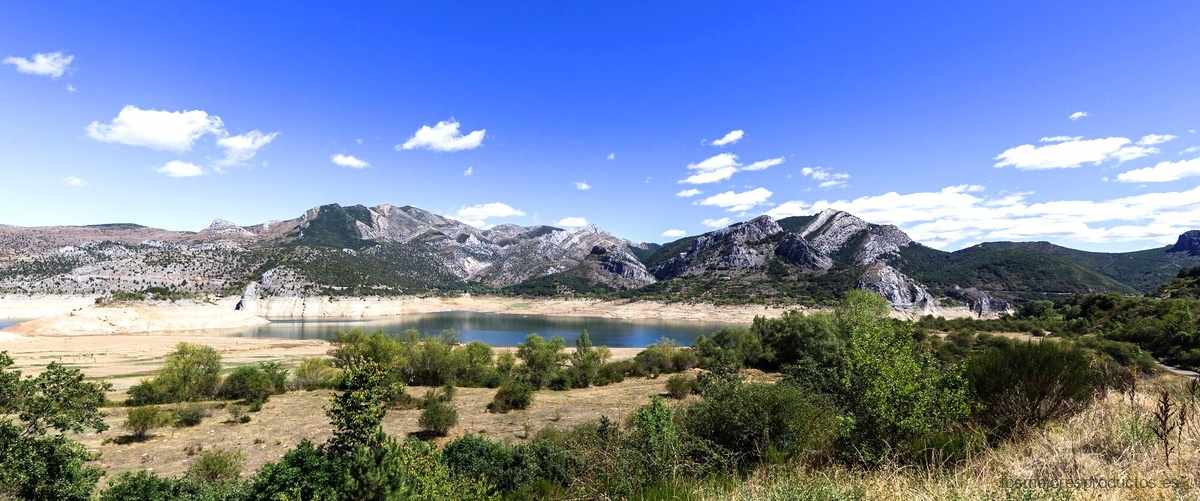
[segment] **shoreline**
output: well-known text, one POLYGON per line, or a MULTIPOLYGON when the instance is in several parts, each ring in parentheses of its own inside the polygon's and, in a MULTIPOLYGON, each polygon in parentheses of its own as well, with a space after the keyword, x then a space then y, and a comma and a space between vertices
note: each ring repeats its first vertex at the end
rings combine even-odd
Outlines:
POLYGON ((792 308, 745 305, 726 306, 629 300, 617 301, 578 299, 533 299, 492 296, 422 297, 412 296, 390 297, 272 297, 246 301, 242 310, 236 310, 240 298, 234 297, 195 300, 120 302, 97 306, 94 296, 9 296, 0 296, 0 317, 30 319, 7 327, 0 332, 25 336, 77 337, 85 336, 165 333, 206 333, 241 330, 267 324, 273 321, 334 321, 383 320, 411 315, 461 311, 479 313, 600 318, 631 321, 692 322, 727 324, 748 324, 757 316, 773 318, 792 308))

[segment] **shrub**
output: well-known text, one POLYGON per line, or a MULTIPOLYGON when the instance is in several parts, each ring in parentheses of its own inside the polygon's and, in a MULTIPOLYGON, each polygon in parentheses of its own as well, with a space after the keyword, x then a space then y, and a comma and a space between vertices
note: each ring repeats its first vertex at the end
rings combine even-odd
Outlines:
POLYGON ((220 355, 211 347, 180 342, 176 347, 175 351, 167 355, 164 366, 156 377, 141 382, 129 390, 127 405, 147 405, 204 400, 214 396, 219 386, 221 366, 220 355))
POLYGON ((676 374, 668 378, 666 384, 667 391, 670 396, 676 399, 683 399, 692 393, 695 387, 695 379, 690 376, 682 374, 676 374))
POLYGON ((706 368, 719 365, 724 365, 738 368, 745 367, 758 367, 769 362, 772 357, 763 346, 760 337, 749 329, 741 328, 723 328, 711 336, 702 336, 697 339, 695 346, 701 362, 701 366, 706 368))
POLYGON ((563 391, 568 390, 575 386, 571 373, 567 371, 563 370, 552 375, 548 383, 549 388, 556 391, 563 391))
POLYGON ((241 452, 215 449, 202 452, 192 463, 185 474, 187 478, 197 482, 211 484, 235 481, 240 477, 245 461, 245 455, 241 452))
POLYGON ((239 485, 233 482, 217 483, 196 482, 185 476, 177 478, 161 477, 150 471, 125 472, 117 476, 99 496, 99 501, 148 501, 181 500, 208 501, 240 499, 239 485))
POLYGON ((174 410, 174 425, 177 427, 189 427, 198 425, 207 414, 206 408, 198 404, 190 404, 179 407, 174 410))
POLYGON ((422 429, 437 436, 445 436, 451 428, 457 424, 458 420, 458 415, 456 410, 452 403, 444 401, 436 400, 427 404, 419 418, 419 424, 422 429))
POLYGON ((841 419, 834 407, 822 398, 808 393, 800 388, 786 384, 740 383, 733 382, 710 386, 703 394, 703 399, 689 405, 683 412, 683 423, 688 432, 713 442, 737 454, 741 463, 762 460, 772 451, 788 456, 822 455, 829 452, 834 441, 842 431, 841 419))
POLYGON ((656 376, 660 374, 677 372, 694 366, 698 360, 692 350, 679 347, 676 342, 668 338, 664 338, 647 347, 636 355, 633 361, 633 373, 644 376, 656 376))
POLYGON ((145 440, 148 436, 149 432, 165 425, 169 419, 167 414, 160 408, 156 406, 144 406, 131 408, 128 413, 124 427, 131 432, 131 435, 138 440, 145 440))
POLYGON ((238 404, 230 404, 227 409, 231 419, 226 422, 231 423, 236 423, 243 424, 247 423, 252 419, 247 414, 247 409, 245 406, 238 404))
POLYGON ((600 369, 610 355, 608 349, 603 347, 597 348, 593 347, 588 333, 584 329, 576 341, 575 351, 570 355, 571 365, 568 374, 572 387, 585 388, 594 384, 598 381, 600 369))
POLYGON ((452 473, 463 478, 477 478, 495 486, 502 492, 515 491, 522 481, 519 462, 512 449, 505 444, 471 433, 446 444, 442 452, 443 461, 452 473))
POLYGON ((264 465, 246 489, 247 499, 310 499, 331 500, 394 499, 432 500, 449 499, 489 499, 488 487, 479 480, 452 476, 448 467, 440 460, 438 450, 430 444, 414 440, 399 441, 385 436, 376 446, 358 447, 342 452, 334 453, 316 447, 306 441, 290 451, 278 462, 264 465))
POLYGON ((221 398, 232 400, 241 400, 247 402, 265 402, 275 391, 275 383, 271 374, 259 366, 253 365, 245 365, 237 368, 225 378, 219 392, 221 398))
POLYGON ((562 351, 565 345, 564 340, 560 337, 554 337, 548 341, 537 335, 529 335, 524 343, 518 345, 517 356, 523 363, 522 369, 529 383, 538 389, 545 387, 549 382, 552 376, 559 373, 567 357, 562 351))
POLYGON ((285 393, 288 388, 289 371, 278 362, 272 361, 259 363, 259 367, 268 377, 271 382, 272 387, 271 394, 277 394, 285 393))
POLYGON ((495 413, 505 413, 514 409, 525 409, 532 403, 534 388, 530 384, 518 379, 513 379, 501 385, 494 397, 492 402, 488 404, 487 411, 495 413))
POLYGON ((1043 341, 1014 344, 990 349, 972 356, 968 361, 965 375, 973 394, 982 408, 976 418, 990 429, 993 436, 1003 436, 1067 416, 1084 407, 1093 397, 1100 377, 1083 350, 1063 342, 1043 341))
POLYGON ((309 390, 332 388, 337 384, 338 370, 333 367, 327 359, 319 358, 306 358, 299 363, 293 373, 292 385, 298 389, 309 390))
POLYGON ((631 369, 631 363, 627 361, 606 362, 600 366, 595 384, 599 386, 622 382, 631 369))

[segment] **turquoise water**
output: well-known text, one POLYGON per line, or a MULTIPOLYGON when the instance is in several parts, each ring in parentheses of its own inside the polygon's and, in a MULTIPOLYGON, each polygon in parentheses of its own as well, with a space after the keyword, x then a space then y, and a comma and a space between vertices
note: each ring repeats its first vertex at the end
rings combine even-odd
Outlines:
POLYGON ((663 338, 669 338, 685 346, 693 343, 698 336, 715 332, 728 324, 693 322, 632 321, 582 317, 568 317, 462 312, 445 312, 432 314, 408 315, 392 319, 363 321, 276 321, 243 334, 244 336, 301 339, 333 339, 339 331, 358 328, 368 332, 380 331, 390 334, 398 334, 414 329, 426 335, 436 335, 448 330, 454 331, 462 342, 479 341, 492 346, 513 346, 522 342, 530 333, 545 337, 562 336, 570 346, 582 330, 587 330, 594 345, 614 347, 645 347, 663 338))

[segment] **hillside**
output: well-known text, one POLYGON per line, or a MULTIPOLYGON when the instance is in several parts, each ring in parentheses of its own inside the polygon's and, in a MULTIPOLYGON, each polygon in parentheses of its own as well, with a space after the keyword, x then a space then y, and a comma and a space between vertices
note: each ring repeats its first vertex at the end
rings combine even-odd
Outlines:
POLYGON ((150 288, 184 294, 238 294, 252 284, 265 295, 380 295, 475 292, 544 296, 572 295, 717 303, 830 304, 855 287, 877 291, 897 308, 928 314, 948 304, 965 304, 981 314, 1004 310, 1013 301, 1075 293, 1110 292, 1152 294, 1187 267, 1200 265, 1200 232, 1186 232, 1174 246, 1124 253, 1085 252, 1042 242, 992 242, 948 253, 917 244, 895 226, 872 224, 845 212, 829 210, 817 214, 777 220, 762 216, 723 228, 661 244, 629 242, 593 226, 569 230, 550 226, 500 225, 484 229, 411 206, 344 206, 332 204, 312 208, 294 219, 242 226, 219 220, 199 232, 161 230, 128 223, 99 225, 26 228, 0 225, 0 293, 46 293, 97 294, 143 291, 150 288))

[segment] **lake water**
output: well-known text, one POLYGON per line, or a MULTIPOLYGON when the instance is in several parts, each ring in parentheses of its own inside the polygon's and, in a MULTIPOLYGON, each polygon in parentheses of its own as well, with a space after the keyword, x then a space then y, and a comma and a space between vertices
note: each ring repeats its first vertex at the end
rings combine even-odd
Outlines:
POLYGON ((352 321, 308 321, 280 320, 244 333, 245 336, 302 339, 333 339, 339 331, 358 328, 368 332, 380 331, 390 334, 401 334, 413 328, 426 335, 436 335, 448 330, 454 331, 462 342, 479 341, 492 346, 514 346, 524 341, 529 334, 536 334, 546 338, 562 336, 570 347, 581 331, 587 330, 594 345, 614 347, 645 347, 663 338, 669 338, 684 346, 691 345, 698 336, 715 332, 727 324, 692 322, 632 321, 585 317, 569 317, 463 312, 445 312, 428 314, 412 315, 382 320, 352 321))

